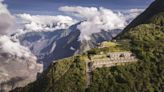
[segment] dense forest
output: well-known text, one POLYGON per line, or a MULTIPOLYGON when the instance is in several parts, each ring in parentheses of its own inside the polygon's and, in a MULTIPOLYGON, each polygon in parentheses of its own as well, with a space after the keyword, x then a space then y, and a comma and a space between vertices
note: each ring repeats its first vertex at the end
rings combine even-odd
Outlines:
MULTIPOLYGON (((88 54, 76 56, 71 57, 60 61, 51 65, 44 73, 40 75, 37 81, 23 88, 17 88, 11 92, 164 92, 164 35, 164 0, 157 0, 152 4, 151 4, 149 8, 139 16, 130 24, 126 27, 124 31, 115 38, 119 42, 128 42, 125 47, 129 50, 136 54, 139 61, 136 63, 131 64, 127 64, 123 66, 116 66, 108 68, 99 68, 94 70, 92 80, 90 87, 86 88, 85 62, 88 54)), ((94 53, 94 51, 90 51, 90 53, 94 53)))

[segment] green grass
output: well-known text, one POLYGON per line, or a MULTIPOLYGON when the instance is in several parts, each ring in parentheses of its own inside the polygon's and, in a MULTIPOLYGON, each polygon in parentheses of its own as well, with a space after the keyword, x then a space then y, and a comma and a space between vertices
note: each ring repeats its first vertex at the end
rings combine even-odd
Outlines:
POLYGON ((125 42, 121 41, 123 42, 120 41, 118 42, 103 42, 101 46, 98 48, 94 48, 88 51, 87 50, 87 54, 90 56, 91 55, 101 55, 99 54, 104 55, 105 55, 110 52, 119 52, 130 51, 129 47, 128 49, 127 47, 130 45, 126 43, 128 42, 123 41, 125 42))
POLYGON ((119 44, 114 42, 108 41, 104 41, 106 42, 103 42, 102 41, 101 46, 108 47, 115 47, 119 45, 119 44))

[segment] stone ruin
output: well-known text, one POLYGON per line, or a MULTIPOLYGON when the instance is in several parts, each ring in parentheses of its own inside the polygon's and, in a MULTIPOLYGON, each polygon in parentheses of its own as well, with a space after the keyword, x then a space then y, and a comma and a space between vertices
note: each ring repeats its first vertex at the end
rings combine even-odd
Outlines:
MULTIPOLYGON (((110 67, 120 65, 131 62, 135 62, 138 61, 136 57, 136 55, 131 52, 111 52, 107 54, 106 57, 108 58, 98 59, 93 59, 89 61, 86 62, 86 69, 87 83, 87 87, 90 86, 92 78, 92 71, 97 68, 106 67, 110 67)), ((94 56, 98 58, 99 58, 98 54, 97 56, 94 56)))
POLYGON ((107 67, 115 66, 116 64, 120 64, 128 62, 133 62, 137 61, 135 54, 134 54, 131 52, 111 52, 107 54, 106 57, 108 58, 100 59, 94 59, 90 61, 86 64, 89 64, 87 65, 90 69, 89 70, 95 69, 96 68, 100 68, 104 66, 107 67))
POLYGON ((124 59, 122 58, 127 59, 135 59, 136 57, 134 56, 136 55, 131 52, 111 52, 107 54, 107 57, 111 59, 118 59, 116 60, 120 59, 124 59))

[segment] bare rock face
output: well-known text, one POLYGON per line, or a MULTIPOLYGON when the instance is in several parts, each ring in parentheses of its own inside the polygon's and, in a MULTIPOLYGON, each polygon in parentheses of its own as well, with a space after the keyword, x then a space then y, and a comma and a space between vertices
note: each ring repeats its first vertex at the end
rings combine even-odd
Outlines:
POLYGON ((17 87, 22 87, 26 85, 31 82, 36 80, 36 77, 39 72, 42 72, 42 64, 37 63, 37 61, 36 57, 32 54, 31 53, 28 49, 20 45, 19 42, 12 41, 12 39, 6 36, 1 36, 0 39, 0 92, 8 92, 8 91, 13 89, 17 87))

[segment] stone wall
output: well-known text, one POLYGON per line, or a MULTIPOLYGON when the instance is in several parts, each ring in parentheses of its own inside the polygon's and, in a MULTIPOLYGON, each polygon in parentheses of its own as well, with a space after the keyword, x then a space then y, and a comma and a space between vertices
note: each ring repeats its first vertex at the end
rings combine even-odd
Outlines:
POLYGON ((135 55, 133 53, 129 52, 111 52, 106 55, 110 58, 118 59, 123 58, 127 58, 128 59, 129 58, 133 58, 131 57, 135 58, 135 55))
MULTIPOLYGON (((90 85, 92 76, 92 73, 91 73, 94 69, 99 68, 106 67, 110 67, 120 65, 122 65, 126 63, 129 63, 138 61, 136 57, 133 53, 129 52, 113 52, 111 53, 112 52, 108 53, 106 58, 100 59, 93 59, 89 61, 86 61, 86 67, 87 83, 87 87, 90 85)), ((98 57, 100 56, 95 56, 98 57)))
POLYGON ((115 66, 115 65, 121 63, 119 64, 123 63, 132 62, 136 62, 137 60, 136 56, 132 53, 130 52, 111 52, 107 54, 107 57, 109 58, 97 59, 93 59, 90 61, 88 61, 87 65, 90 72, 92 69, 104 67, 108 67, 115 66))

